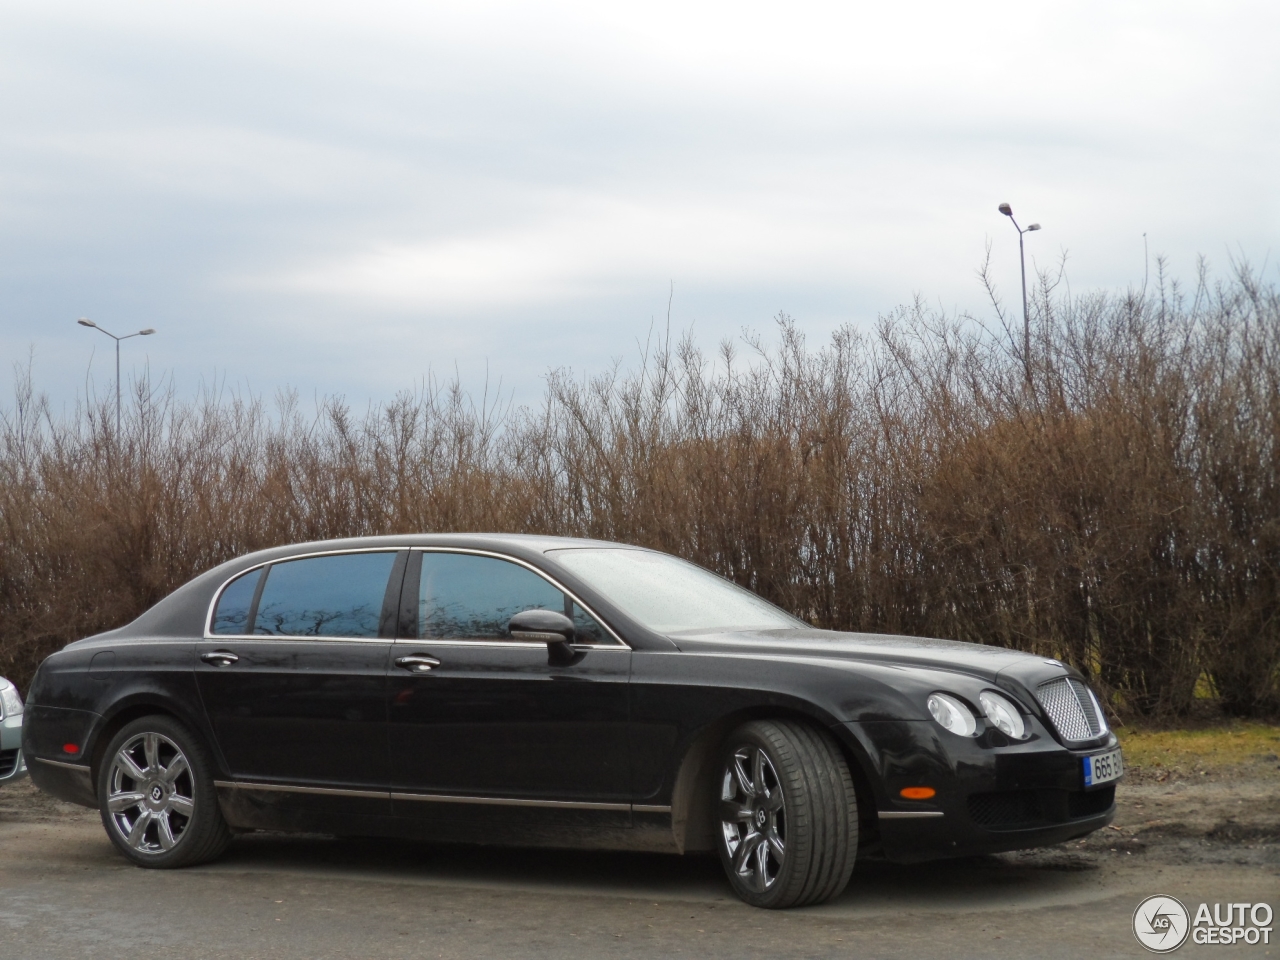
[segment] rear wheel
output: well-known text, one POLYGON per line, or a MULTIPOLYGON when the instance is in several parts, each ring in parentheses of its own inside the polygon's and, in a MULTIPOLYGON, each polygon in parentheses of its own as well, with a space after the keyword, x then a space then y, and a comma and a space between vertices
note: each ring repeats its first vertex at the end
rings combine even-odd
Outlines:
POLYGON ((744 724, 727 739, 722 756, 721 774, 716 782, 717 845, 726 874, 737 895, 747 903, 765 908, 781 908, 821 903, 843 891, 851 875, 858 842, 858 817, 853 781, 838 745, 826 731, 792 720, 760 720, 744 724))
POLYGON ((159 868, 187 866, 213 859, 225 851, 231 835, 218 807, 213 780, 213 763, 205 746, 185 726, 168 716, 154 715, 130 722, 117 733, 107 747, 98 776, 98 798, 103 824, 112 842, 125 856, 140 866, 159 868))

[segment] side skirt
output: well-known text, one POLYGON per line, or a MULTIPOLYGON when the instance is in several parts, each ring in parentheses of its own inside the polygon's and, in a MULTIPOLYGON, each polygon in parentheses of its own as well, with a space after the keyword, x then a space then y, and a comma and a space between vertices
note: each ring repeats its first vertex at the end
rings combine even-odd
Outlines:
POLYGON ((516 846, 679 853, 672 831, 670 807, 665 806, 428 794, 415 794, 237 781, 215 781, 223 817, 236 830, 263 830, 395 837, 425 841, 516 846), (408 803, 429 805, 431 816, 396 816, 395 811, 408 803))

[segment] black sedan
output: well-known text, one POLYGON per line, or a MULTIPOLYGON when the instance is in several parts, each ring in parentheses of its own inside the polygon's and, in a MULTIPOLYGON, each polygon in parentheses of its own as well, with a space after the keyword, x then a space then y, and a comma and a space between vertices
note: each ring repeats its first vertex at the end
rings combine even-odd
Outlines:
POLYGON ((71 644, 43 662, 29 690, 22 746, 35 784, 53 795, 99 809, 107 833, 124 856, 144 867, 178 867, 217 857, 236 832, 265 829, 490 843, 684 852, 717 850, 735 893, 752 905, 782 907, 822 902, 843 890, 859 857, 907 862, 1052 844, 1087 834, 1109 823, 1123 761, 1100 704, 1077 672, 1057 661, 993 647, 929 639, 820 631, 704 569, 662 553, 605 542, 531 536, 424 535, 356 539, 274 548, 226 563, 194 579, 125 627, 71 644))

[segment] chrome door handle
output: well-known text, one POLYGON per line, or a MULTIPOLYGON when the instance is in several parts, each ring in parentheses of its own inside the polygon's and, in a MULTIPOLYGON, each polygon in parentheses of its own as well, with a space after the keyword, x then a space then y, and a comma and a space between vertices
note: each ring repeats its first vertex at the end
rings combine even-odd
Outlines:
POLYGON ((229 651, 212 651, 201 655, 202 660, 220 667, 226 667, 238 661, 239 657, 235 654, 229 651))
POLYGON ((441 661, 433 657, 422 655, 412 655, 397 658, 393 661, 397 667, 416 673, 425 673, 440 665, 441 661))

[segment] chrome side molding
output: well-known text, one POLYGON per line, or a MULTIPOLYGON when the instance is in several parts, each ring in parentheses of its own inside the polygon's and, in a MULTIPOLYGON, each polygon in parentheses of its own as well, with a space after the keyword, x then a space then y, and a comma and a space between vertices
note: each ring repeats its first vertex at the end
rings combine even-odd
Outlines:
POLYGON ((384 791, 373 791, 349 789, 309 787, 290 785, 236 781, 224 781, 214 780, 214 786, 218 788, 252 790, 331 796, 336 796, 378 799, 387 799, 390 795, 384 791))
POLYGON ((631 805, 627 803, 615 803, 539 800, 514 798, 481 797, 467 796, 392 792, 390 796, 391 800, 486 805, 532 807, 537 808, 618 811, 630 811, 631 805))
MULTIPOLYGON (((405 801, 528 807, 536 808, 590 810, 667 814, 671 812, 670 805, 649 805, 622 803, 571 801, 398 792, 316 787, 258 782, 214 780, 214 786, 223 789, 277 792, 405 801)), ((70 764, 58 764, 65 766, 75 766, 70 764)))
POLYGON ((880 811, 877 816, 881 819, 912 819, 944 817, 943 811, 880 811))
POLYGON ((91 770, 88 765, 62 761, 58 761, 39 757, 32 757, 31 759, 37 762, 51 766, 60 768, 69 769, 83 774, 87 776, 91 776, 91 770))

